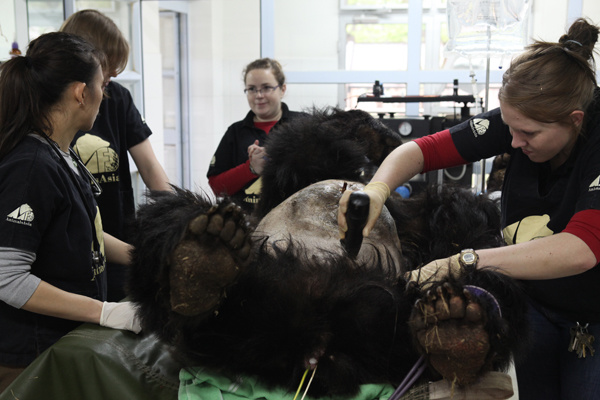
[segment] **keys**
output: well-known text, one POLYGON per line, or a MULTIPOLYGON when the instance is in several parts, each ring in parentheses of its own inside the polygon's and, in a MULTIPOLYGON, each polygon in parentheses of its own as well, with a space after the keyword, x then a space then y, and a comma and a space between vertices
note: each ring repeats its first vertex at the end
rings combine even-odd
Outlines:
POLYGON ((585 358, 588 352, 592 357, 595 351, 592 346, 595 338, 588 332, 587 328, 589 324, 582 326, 578 321, 576 326, 571 328, 570 331, 571 338, 570 343, 568 349, 571 352, 576 352, 579 358, 585 358))

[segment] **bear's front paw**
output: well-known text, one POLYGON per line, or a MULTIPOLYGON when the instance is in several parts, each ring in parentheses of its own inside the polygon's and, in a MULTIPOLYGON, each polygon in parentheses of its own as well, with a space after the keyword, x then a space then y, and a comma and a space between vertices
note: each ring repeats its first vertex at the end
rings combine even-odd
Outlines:
POLYGON ((479 375, 483 372, 490 347, 489 336, 485 328, 486 315, 483 308, 475 297, 466 289, 462 289, 447 283, 430 289, 423 298, 417 301, 410 320, 410 326, 422 352, 426 354, 430 365, 446 379, 459 385, 467 385, 474 382, 479 375))
POLYGON ((206 212, 192 219, 188 225, 187 231, 183 238, 174 250, 171 258, 170 275, 170 299, 172 311, 185 316, 196 316, 216 310, 221 301, 225 296, 225 289, 235 282, 240 272, 251 261, 251 252, 250 229, 244 213, 241 208, 233 203, 222 203, 212 207, 206 212))

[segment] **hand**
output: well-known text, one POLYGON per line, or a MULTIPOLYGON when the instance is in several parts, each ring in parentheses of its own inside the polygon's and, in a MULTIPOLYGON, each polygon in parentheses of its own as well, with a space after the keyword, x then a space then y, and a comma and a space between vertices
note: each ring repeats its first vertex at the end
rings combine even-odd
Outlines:
MULTIPOLYGON (((387 184, 383 182, 372 182, 364 187, 363 192, 369 196, 370 201, 369 216, 362 233, 363 237, 367 237, 374 226, 382 210, 384 204, 390 194, 390 190, 387 184)), ((352 191, 346 190, 343 194, 339 202, 338 216, 338 220, 340 239, 345 239, 345 233, 348 229, 345 215, 348 207, 348 201, 352 191)))
POLYGON ((257 139, 253 144, 248 147, 248 156, 250 163, 250 167, 252 172, 257 175, 261 175, 262 174, 267 157, 267 154, 264 147, 259 146, 259 142, 257 139))
POLYGON ((122 302, 118 303, 110 302, 104 302, 103 305, 99 324, 102 326, 117 329, 122 329, 131 331, 137 334, 141 331, 139 320, 136 314, 136 310, 132 302, 122 302))
POLYGON ((248 153, 248 157, 251 158, 252 154, 256 151, 263 148, 260 146, 259 145, 259 141, 257 140, 255 140, 255 142, 249 146, 248 147, 247 151, 248 153))
POLYGON ((434 282, 441 280, 449 276, 456 278, 462 273, 462 267, 459 262, 460 253, 447 258, 435 260, 427 264, 422 267, 406 273, 404 277, 409 282, 414 282, 419 286, 421 290, 425 291, 431 287, 434 282))

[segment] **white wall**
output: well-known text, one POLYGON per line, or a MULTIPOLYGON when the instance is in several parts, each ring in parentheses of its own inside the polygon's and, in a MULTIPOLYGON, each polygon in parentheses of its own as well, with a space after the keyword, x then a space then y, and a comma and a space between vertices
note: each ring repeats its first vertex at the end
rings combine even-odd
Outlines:
MULTIPOLYGON (((210 190, 207 183, 206 174, 211 158, 227 127, 245 116, 249 109, 243 90, 242 70, 250 62, 261 57, 260 38, 260 0, 201 0, 193 3, 190 10, 192 46, 191 52, 192 96, 191 102, 192 168, 192 180, 195 187, 202 190, 210 190)), ((275 50, 284 69, 308 70, 315 69, 336 70, 338 62, 337 48, 338 12, 338 0, 310 0, 296 1, 287 0, 275 2, 275 50)), ((284 100, 292 109, 299 110, 314 106, 337 105, 337 85, 299 85, 289 84, 284 100)))
MULTIPOLYGON (((191 151, 192 185, 195 190, 211 192, 205 176, 213 154, 228 126, 244 117, 249 109, 243 90, 242 70, 250 62, 261 57, 260 38, 260 0, 199 0, 190 3, 190 37, 191 151)), ((289 1, 276 2, 276 52, 283 56, 277 58, 285 69, 337 69, 337 0, 308 0, 303 2, 289 1), (318 26, 326 28, 325 35, 322 29, 307 29, 307 23, 310 19, 311 27, 318 26), (321 59, 317 66, 312 60, 308 65, 306 60, 321 59)), ((292 109, 303 109, 313 106, 335 105, 337 98, 337 85, 298 85, 290 84, 284 100, 292 109)))
POLYGON ((24 54, 27 48, 28 38, 27 24, 21 23, 26 17, 26 0, 0 0, 1 7, 0 18, 0 27, 1 31, 0 40, 0 62, 10 59, 9 53, 12 48, 13 41, 17 41, 20 50, 24 54))
MULTIPOLYGON (((595 24, 600 24, 600 1, 596 0, 583 0, 582 15, 588 17, 592 19, 595 24)), ((597 61, 600 62, 600 58, 597 58, 597 61)), ((600 46, 600 45, 597 45, 597 50, 600 46)))
POLYGON ((201 0, 193 2, 190 6, 190 53, 191 63, 190 67, 191 101, 191 150, 192 186, 197 190, 205 190, 210 192, 206 177, 211 158, 228 125, 244 117, 248 110, 248 105, 242 91, 244 87, 241 76, 244 66, 250 61, 260 57, 259 0, 201 0))
MULTIPOLYGON (((283 65, 284 71, 312 71, 316 70, 329 71, 338 70, 339 58, 339 40, 338 36, 339 16, 339 0, 305 0, 301 1, 275 1, 274 8, 275 33, 274 37, 275 51, 275 58, 283 65)), ((285 102, 294 110, 300 110, 314 105, 318 107, 338 105, 338 85, 334 84, 325 85, 309 84, 288 84, 285 102)))
POLYGON ((164 166, 164 152, 162 151, 164 142, 163 125, 163 114, 162 67, 160 43, 160 27, 158 2, 145 2, 141 10, 142 16, 143 73, 144 95, 144 116, 147 124, 151 129, 153 133, 149 139, 160 163, 164 166))
MULTIPOLYGON (((0 61, 5 61, 10 59, 9 51, 11 50, 12 42, 17 39, 16 35, 15 10, 15 6, 13 2, 9 2, 6 4, 3 3, 3 11, 0 15, 0 27, 1 31, 0 40, 0 61)), ((24 53, 26 49, 25 48, 24 43, 19 43, 21 47, 21 51, 24 53)))

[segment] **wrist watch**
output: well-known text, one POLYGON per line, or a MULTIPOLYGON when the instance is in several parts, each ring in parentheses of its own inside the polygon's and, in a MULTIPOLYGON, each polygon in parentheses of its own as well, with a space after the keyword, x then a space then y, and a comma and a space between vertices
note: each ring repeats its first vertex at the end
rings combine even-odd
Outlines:
POLYGON ((469 267, 476 267, 479 257, 477 253, 472 249, 465 249, 460 252, 458 260, 460 265, 464 268, 469 267))

